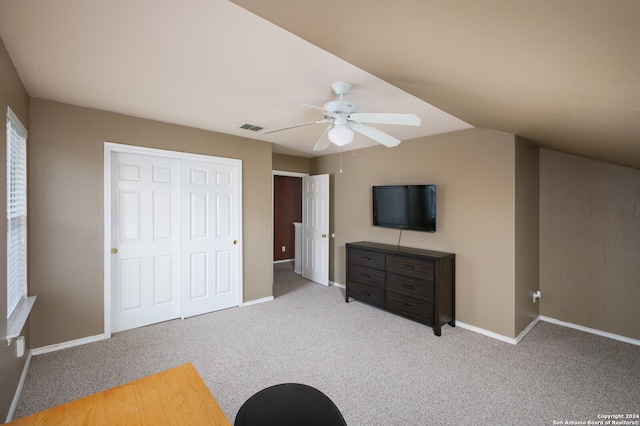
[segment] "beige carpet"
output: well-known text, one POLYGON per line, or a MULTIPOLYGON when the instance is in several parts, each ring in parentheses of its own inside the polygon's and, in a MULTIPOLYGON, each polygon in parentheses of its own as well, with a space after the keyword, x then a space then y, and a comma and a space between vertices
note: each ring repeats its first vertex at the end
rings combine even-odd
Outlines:
POLYGON ((320 389, 335 402, 349 425, 551 425, 555 422, 599 420, 599 415, 640 412, 640 347, 547 323, 539 323, 517 347, 464 329, 444 326, 441 337, 435 337, 430 328, 358 302, 344 303, 344 290, 310 283, 292 272, 292 263, 275 265, 274 301, 221 311, 184 320, 177 320, 116 334, 111 339, 34 357, 16 412, 16 418, 188 362, 192 362, 231 422, 243 402, 257 391, 277 383, 290 382, 304 383, 320 389))

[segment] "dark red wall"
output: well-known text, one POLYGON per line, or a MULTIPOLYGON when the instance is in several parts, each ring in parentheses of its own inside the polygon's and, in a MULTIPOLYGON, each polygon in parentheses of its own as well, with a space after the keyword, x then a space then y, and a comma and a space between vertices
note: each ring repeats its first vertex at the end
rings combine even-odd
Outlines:
POLYGON ((274 261, 280 260, 293 259, 295 255, 294 249, 295 233, 293 222, 302 222, 302 201, 301 197, 302 187, 302 178, 298 177, 282 176, 274 176, 274 261), (282 246, 285 246, 285 252, 282 251, 282 246))

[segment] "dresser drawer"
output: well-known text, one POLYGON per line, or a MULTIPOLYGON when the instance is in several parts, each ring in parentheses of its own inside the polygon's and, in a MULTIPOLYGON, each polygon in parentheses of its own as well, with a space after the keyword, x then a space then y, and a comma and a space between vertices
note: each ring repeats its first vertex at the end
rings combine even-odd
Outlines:
POLYGON ((387 272, 395 273, 423 279, 432 280, 434 279, 434 263, 430 260, 413 258, 409 257, 390 254, 386 256, 386 268, 387 272))
POLYGON ((347 297, 352 297, 366 303, 378 306, 378 307, 385 308, 385 293, 384 289, 379 288, 352 281, 348 281, 348 292, 347 297))
POLYGON ((348 271, 348 281, 356 282, 372 286, 385 290, 385 272, 378 270, 355 265, 351 265, 348 271))
POLYGON ((418 298, 433 302, 434 296, 434 283, 430 280, 420 279, 410 276, 391 273, 387 273, 386 278, 386 289, 392 291, 411 297, 418 298))
POLYGON ((355 248, 349 248, 348 257, 349 264, 362 266, 375 269, 384 271, 385 267, 385 254, 373 251, 363 249, 355 248))
POLYGON ((434 306, 432 302, 429 302, 422 299, 418 299, 395 292, 387 291, 386 296, 386 309, 397 314, 413 319, 427 325, 432 326, 433 324, 433 320, 434 306))

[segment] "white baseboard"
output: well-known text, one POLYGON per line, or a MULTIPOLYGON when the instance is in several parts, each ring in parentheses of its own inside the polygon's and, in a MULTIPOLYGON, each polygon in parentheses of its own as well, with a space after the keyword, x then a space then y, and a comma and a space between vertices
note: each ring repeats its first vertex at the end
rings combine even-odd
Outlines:
POLYGON ((5 423, 8 423, 13 420, 13 416, 19 400, 26 378, 32 356, 32 352, 30 350, 27 355, 27 358, 25 362, 15 394, 13 400, 9 409, 5 423))
POLYGON ((32 349, 31 352, 32 355, 38 355, 56 351, 73 347, 95 342, 103 340, 110 337, 104 334, 99 335, 91 336, 83 338, 51 345, 41 347, 32 349))
POLYGON ((456 320, 455 324, 457 328, 458 327, 466 329, 489 337, 508 343, 515 345, 518 343, 517 339, 507 337, 484 329, 464 323, 456 320))
POLYGON ((640 347, 640 340, 634 339, 595 329, 563 321, 540 315, 533 320, 520 334, 517 338, 513 339, 481 328, 456 321, 456 326, 485 335, 492 338, 516 345, 528 334, 539 321, 543 321, 589 333, 616 340, 635 345, 640 347))
POLYGON ((330 285, 344 289, 346 289, 346 286, 343 284, 335 282, 330 281, 330 285))
POLYGON ((640 346, 640 340, 630 338, 607 332, 571 323, 540 315, 539 319, 543 321, 566 327, 609 338, 631 344, 638 346, 640 346))
POLYGON ((533 328, 540 320, 539 316, 535 318, 534 319, 516 338, 516 344, 520 342, 533 328))
POLYGON ((486 336, 505 342, 511 344, 516 345, 532 330, 535 325, 539 322, 540 318, 536 317, 515 339, 504 336, 478 327, 467 324, 461 322, 456 320, 456 326, 473 331, 486 336))
POLYGON ((283 263, 288 263, 293 262, 296 260, 294 259, 285 259, 283 260, 279 260, 273 261, 274 264, 283 263))
POLYGON ((272 296, 268 296, 270 297, 266 297, 258 299, 252 300, 253 301, 244 302, 239 306, 242 307, 243 307, 261 303, 270 301, 274 300, 274 297, 272 296))

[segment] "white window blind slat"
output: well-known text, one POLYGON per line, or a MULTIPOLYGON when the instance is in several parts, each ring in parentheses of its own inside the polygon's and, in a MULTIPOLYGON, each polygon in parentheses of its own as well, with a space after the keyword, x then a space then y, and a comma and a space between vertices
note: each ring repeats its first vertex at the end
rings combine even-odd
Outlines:
POLYGON ((27 296, 27 171, 26 144, 27 132, 9 108, 7 115, 7 244, 7 319, 11 316, 19 305, 27 296))

